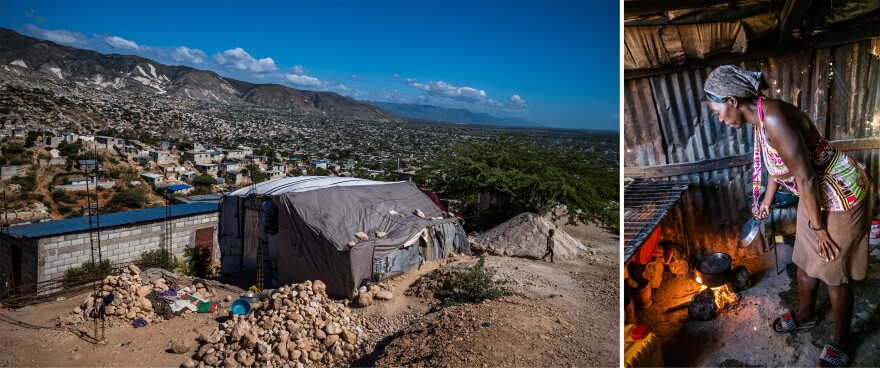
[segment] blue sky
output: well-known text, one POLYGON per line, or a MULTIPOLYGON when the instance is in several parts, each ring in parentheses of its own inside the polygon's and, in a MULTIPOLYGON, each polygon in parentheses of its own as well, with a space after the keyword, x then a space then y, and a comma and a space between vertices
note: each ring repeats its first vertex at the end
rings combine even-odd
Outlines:
POLYGON ((554 127, 588 129, 619 129, 620 50, 619 45, 619 5, 617 1, 524 2, 479 1, 346 2, 250 1, 246 2, 98 1, 1 1, 0 6, 0 25, 31 36, 107 53, 136 54, 165 63, 213 70, 224 76, 260 83, 278 83, 301 89, 334 91, 356 99, 425 104, 461 108, 507 117, 520 117, 554 127))

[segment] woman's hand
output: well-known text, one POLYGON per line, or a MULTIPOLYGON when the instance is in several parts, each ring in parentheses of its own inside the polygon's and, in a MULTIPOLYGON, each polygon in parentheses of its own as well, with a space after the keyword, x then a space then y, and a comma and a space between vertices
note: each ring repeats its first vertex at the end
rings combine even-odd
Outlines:
POLYGON ((822 229, 815 232, 818 242, 819 257, 824 258, 826 262, 830 262, 836 259, 840 252, 840 248, 836 244, 831 238, 826 227, 822 229))
POLYGON ((769 212, 771 208, 772 203, 768 203, 765 199, 760 205, 759 208, 759 212, 756 218, 761 219, 765 219, 769 216, 769 212))

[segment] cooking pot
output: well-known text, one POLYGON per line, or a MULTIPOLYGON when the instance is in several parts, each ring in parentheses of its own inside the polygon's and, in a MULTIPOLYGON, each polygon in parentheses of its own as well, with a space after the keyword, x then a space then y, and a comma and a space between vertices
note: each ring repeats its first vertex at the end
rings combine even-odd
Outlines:
POLYGON ((712 288, 723 286, 731 280, 731 269, 732 259, 729 255, 720 252, 716 252, 703 257, 699 262, 696 268, 696 271, 701 280, 703 285, 712 288))
POLYGON ((246 300, 251 303, 256 303, 260 302, 260 295, 258 294, 248 292, 242 295, 242 298, 246 300))

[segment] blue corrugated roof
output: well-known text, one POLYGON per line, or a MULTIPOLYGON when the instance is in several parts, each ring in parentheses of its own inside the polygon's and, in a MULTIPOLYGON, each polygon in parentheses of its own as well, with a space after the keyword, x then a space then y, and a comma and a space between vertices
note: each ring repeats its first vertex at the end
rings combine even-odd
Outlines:
POLYGON ((186 184, 174 184, 176 185, 171 185, 166 187, 165 189, 169 191, 176 191, 183 190, 191 188, 192 187, 186 184))
MULTIPOLYGON (((3 232, 16 237, 41 238, 85 231, 89 231, 89 220, 87 216, 77 218, 45 222, 27 225, 15 226, 3 229, 3 232)), ((151 208, 100 215, 100 220, 102 229, 153 221, 165 220, 165 207, 151 208)), ((171 217, 179 217, 217 211, 219 206, 215 203, 201 202, 191 203, 171 206, 171 217)))

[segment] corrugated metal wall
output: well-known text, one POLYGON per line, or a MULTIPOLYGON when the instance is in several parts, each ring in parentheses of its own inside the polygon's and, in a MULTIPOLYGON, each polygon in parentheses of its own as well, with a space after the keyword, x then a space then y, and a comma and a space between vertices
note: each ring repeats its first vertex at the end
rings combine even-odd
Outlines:
MULTIPOLYGON (((702 89, 703 83, 712 68, 698 68, 691 70, 625 81, 624 158, 626 167, 633 167, 692 162, 751 153, 753 141, 751 125, 737 131, 720 123, 708 107, 702 89)), ((880 132, 880 60, 868 53, 872 42, 865 41, 834 47, 739 63, 746 69, 762 71, 770 84, 769 96, 787 101, 801 108, 830 139, 846 139, 878 137, 880 132)), ((685 220, 693 253, 699 256, 715 251, 724 251, 736 257, 747 256, 761 250, 742 250, 737 247, 739 229, 751 215, 747 199, 750 195, 750 165, 676 177, 691 180, 691 188, 683 195, 685 220)), ((685 243, 677 209, 672 211, 663 224, 663 238, 685 243)), ((854 156, 866 164, 870 175, 877 177, 880 172, 880 150, 854 152, 854 156)))

